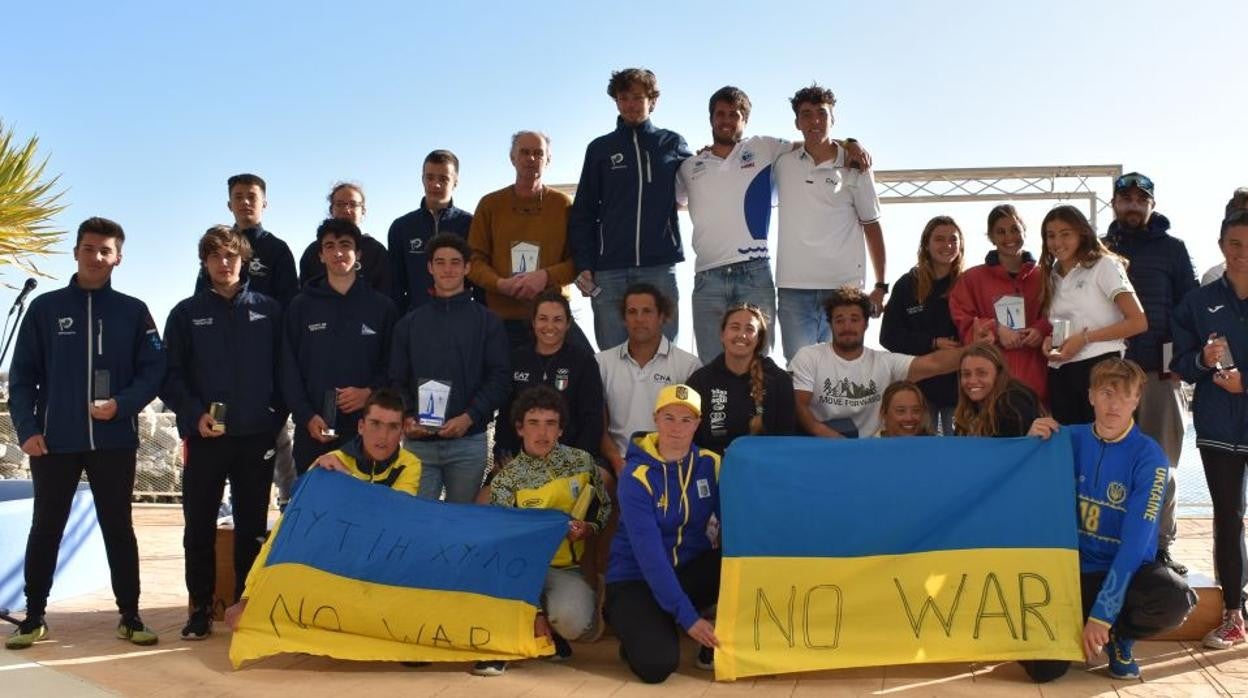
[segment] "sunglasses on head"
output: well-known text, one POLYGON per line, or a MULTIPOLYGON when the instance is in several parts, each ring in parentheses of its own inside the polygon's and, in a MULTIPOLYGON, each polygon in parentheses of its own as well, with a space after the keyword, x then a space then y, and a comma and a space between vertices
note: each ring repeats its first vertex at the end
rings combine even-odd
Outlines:
POLYGON ((1129 174, 1118 177, 1115 181, 1114 186, 1115 191, 1126 188, 1132 187, 1136 187, 1151 194, 1154 188, 1152 180, 1145 176, 1140 174, 1129 174))

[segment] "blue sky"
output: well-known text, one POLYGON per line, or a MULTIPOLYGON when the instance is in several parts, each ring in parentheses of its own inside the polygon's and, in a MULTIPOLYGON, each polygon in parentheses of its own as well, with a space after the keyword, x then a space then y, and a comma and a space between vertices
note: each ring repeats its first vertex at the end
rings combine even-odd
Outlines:
MULTIPOLYGON (((796 137, 786 97, 815 79, 838 94, 836 134, 857 136, 872 150, 878 169, 1118 163, 1156 179, 1158 210, 1167 214, 1203 269, 1218 260, 1216 237, 1222 207, 1235 185, 1248 185, 1243 27, 1248 25, 1248 3, 1175 4, 1150 1, 1130 3, 1045 2, 1005 7, 1003 3, 772 3, 707 2, 545 3, 523 11, 514 3, 461 3, 441 9, 414 3, 259 2, 244 4, 21 2, 6 7, 5 79, 0 82, 0 117, 23 138, 35 133, 67 192, 60 226, 72 231, 85 216, 103 215, 123 223, 129 239, 114 285, 147 301, 158 321, 194 286, 196 238, 212 223, 227 222, 225 178, 249 170, 268 179, 270 204, 264 223, 300 253, 326 211, 325 196, 334 180, 363 182, 369 201, 365 230, 383 239, 391 220, 419 204, 419 161, 432 148, 449 147, 463 164, 456 205, 472 210, 481 195, 510 183, 509 134, 521 128, 542 128, 554 138, 549 183, 576 181, 586 142, 614 127, 615 107, 604 92, 610 70, 640 64, 657 72, 662 92, 654 121, 682 133, 694 147, 709 141, 705 100, 719 86, 732 83, 748 91, 755 106, 748 133, 796 137)), ((929 216, 949 212, 963 224, 973 262, 988 248, 982 236, 987 203, 943 207, 889 206, 883 215, 891 281, 911 266, 919 229, 929 216)), ((67 253, 40 263, 59 280, 41 280, 40 291, 65 283, 74 266, 67 253)), ((1033 232, 1028 247, 1038 252, 1038 223, 1048 203, 1022 207, 1033 232)), ((20 273, 5 267, 0 280, 20 286, 20 273)))

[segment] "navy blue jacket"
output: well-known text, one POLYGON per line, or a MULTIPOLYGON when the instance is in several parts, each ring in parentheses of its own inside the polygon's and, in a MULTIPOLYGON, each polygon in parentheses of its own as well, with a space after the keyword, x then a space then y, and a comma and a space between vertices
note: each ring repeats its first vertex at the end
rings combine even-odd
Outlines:
MULTIPOLYGON (((391 283, 395 305, 401 314, 420 306, 430 300, 433 283, 427 267, 426 245, 433 236, 442 232, 451 232, 467 240, 473 214, 453 206, 453 201, 435 217, 426 206, 423 196, 419 208, 396 219, 389 228, 387 245, 391 268, 391 283)), ((468 284, 470 292, 476 288, 468 284)))
MULTIPOLYGON (((913 269, 897 280, 886 304, 880 331, 880 343, 889 351, 919 356, 933 352, 933 340, 940 337, 958 339, 959 335, 949 307, 950 276, 935 281, 928 297, 921 304, 917 299, 917 272, 913 269)), ((938 408, 954 407, 957 403, 957 374, 955 372, 926 379, 918 383, 928 402, 938 408)))
POLYGON ((1226 338, 1236 366, 1242 371, 1248 370, 1248 299, 1239 299, 1225 275, 1217 280, 1188 293, 1174 312, 1172 328, 1174 340, 1174 354, 1170 368, 1185 381, 1194 384, 1193 410, 1197 446, 1248 454, 1248 393, 1231 394, 1213 382, 1214 367, 1203 367, 1201 354, 1208 338, 1214 333, 1226 338))
MULTIPOLYGON (((284 307, 291 301, 300 288, 292 253, 288 245, 275 235, 259 226, 242 230, 252 247, 252 258, 243 270, 243 278, 249 281, 249 290, 268 296, 278 301, 284 307)), ((202 266, 195 285, 195 293, 211 290, 211 282, 202 266)))
POLYGON ((277 363, 280 349, 281 307, 277 300, 252 290, 246 281, 243 288, 230 300, 211 290, 202 291, 178 303, 169 314, 166 324, 169 365, 160 397, 176 414, 179 432, 184 438, 199 435, 198 422, 213 401, 226 404, 226 435, 236 436, 274 433, 286 418, 277 385, 277 363))
POLYGON ((65 288, 54 290, 34 299, 19 331, 10 368, 10 409, 20 445, 36 434, 43 434, 49 453, 73 453, 101 449, 138 448, 137 414, 156 396, 166 369, 166 354, 150 312, 142 301, 111 289, 111 283, 91 292, 78 287, 76 273, 65 288), (90 419, 95 371, 108 370, 110 395, 117 405, 117 415, 107 422, 90 419))
MULTIPOLYGON (((281 364, 282 393, 298 427, 304 427, 313 415, 320 413, 326 391, 343 387, 381 388, 387 380, 391 334, 397 315, 391 299, 372 289, 366 279, 358 277, 346 294, 340 294, 329 286, 327 278, 323 276, 310 282, 288 307, 284 323, 285 328, 281 364)), ((329 426, 352 433, 359 415, 339 413, 337 424, 329 426)))
POLYGON ((483 305, 474 301, 466 291, 449 298, 435 298, 406 314, 395 326, 390 357, 390 380, 406 397, 408 410, 415 414, 419 384, 427 379, 450 381, 451 387, 445 415, 447 420, 466 412, 472 421, 468 435, 482 432, 497 410, 503 405, 511 389, 511 380, 508 339, 500 319, 483 305))
POLYGON ((1116 221, 1111 223, 1104 241, 1108 248, 1128 260, 1127 273, 1147 317, 1148 327, 1146 331, 1127 340, 1126 358, 1135 361, 1146 371, 1162 371, 1163 352, 1161 347, 1171 340, 1171 317, 1173 310, 1182 300, 1187 293, 1199 285, 1185 242, 1167 233, 1171 222, 1160 213, 1153 213, 1145 230, 1126 229, 1116 221))
MULTIPOLYGON (((370 287, 390 298, 394 297, 391 279, 391 266, 386 248, 379 240, 365 234, 360 240, 358 252, 358 273, 369 282, 370 287)), ((325 266, 319 259, 320 245, 315 239, 305 250, 299 261, 299 278, 301 287, 305 287, 314 280, 326 276, 325 266)))
POLYGON ((684 260, 676 209, 675 180, 681 162, 692 155, 684 140, 678 133, 657 128, 648 120, 634 127, 617 118, 617 129, 593 140, 587 148, 575 199, 569 214, 569 240, 577 270, 607 270, 646 266, 674 264, 684 260))

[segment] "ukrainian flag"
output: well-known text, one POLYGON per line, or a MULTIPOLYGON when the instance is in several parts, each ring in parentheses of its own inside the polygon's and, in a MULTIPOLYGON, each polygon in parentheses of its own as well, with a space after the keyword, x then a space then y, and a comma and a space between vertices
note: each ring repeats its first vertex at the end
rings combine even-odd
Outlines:
POLYGON ((567 531, 568 517, 561 512, 440 503, 421 499, 323 469, 311 469, 304 479, 247 582, 247 606, 231 642, 230 659, 236 668, 246 661, 285 652, 300 652, 352 660, 421 661, 508 660, 552 654, 551 641, 533 637, 533 623, 550 560, 567 531))
POLYGON ((1049 440, 924 437, 845 440, 751 437, 736 439, 726 453, 721 473, 723 564, 716 630, 722 644, 715 661, 716 679, 846 667, 954 661, 1042 659, 1081 659, 1082 625, 1072 452, 1068 437, 1061 432, 1049 440))

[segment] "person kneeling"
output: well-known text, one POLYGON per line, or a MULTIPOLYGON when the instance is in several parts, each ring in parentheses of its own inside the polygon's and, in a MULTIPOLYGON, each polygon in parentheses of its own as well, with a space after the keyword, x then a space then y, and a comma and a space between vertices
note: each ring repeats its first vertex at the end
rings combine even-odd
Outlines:
MULTIPOLYGON (((1169 462, 1158 444, 1140 430, 1131 417, 1139 403, 1145 375, 1134 362, 1110 357, 1091 369, 1089 396, 1095 415, 1094 424, 1061 427, 1049 416, 1034 420, 1028 435, 1047 439, 1060 428, 1069 430, 1074 454, 1079 520, 1079 549, 1083 611, 1086 621, 1083 633, 1083 649, 1089 664, 1103 651, 1108 655, 1110 677, 1128 680, 1140 678, 1139 667, 1131 652, 1135 641, 1180 625, 1195 605, 1196 596, 1181 577, 1166 565, 1156 562, 1157 522, 1156 509, 1163 498, 1153 490, 1166 487, 1169 475, 1169 462)), ((1023 666, 1034 682, 1047 682, 1064 675, 1070 664, 1065 661, 1024 661, 1023 666)))
MULTIPOLYGON (((579 568, 587 538, 603 530, 610 514, 611 504, 598 469, 589 453, 558 443, 567 415, 567 408, 560 393, 551 387, 539 384, 522 391, 513 404, 510 415, 521 443, 521 451, 489 484, 489 503, 496 506, 558 510, 570 515, 569 532, 555 553, 543 587, 541 605, 534 632, 551 637, 556 650, 553 660, 563 661, 573 654, 568 640, 594 635, 598 605, 595 592, 585 580, 579 568)), ((477 661, 472 672, 480 676, 498 676, 505 671, 506 661, 477 661)))

